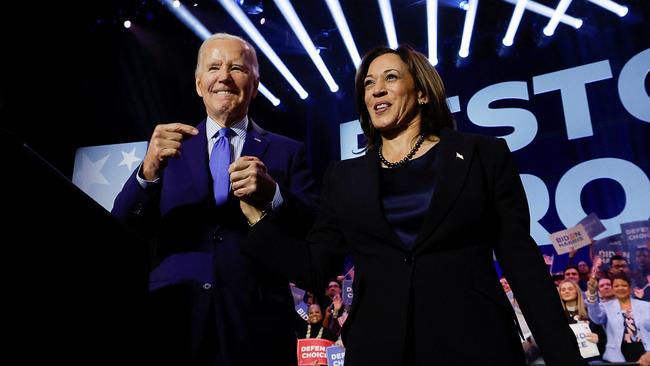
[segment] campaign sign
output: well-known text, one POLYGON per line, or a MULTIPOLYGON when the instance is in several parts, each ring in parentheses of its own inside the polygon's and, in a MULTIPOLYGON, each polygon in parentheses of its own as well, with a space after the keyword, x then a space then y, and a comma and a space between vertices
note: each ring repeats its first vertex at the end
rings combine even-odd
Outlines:
POLYGON ((621 233, 623 240, 631 250, 635 248, 644 247, 650 246, 650 220, 645 220, 643 221, 637 221, 625 223, 621 224, 621 233))
POLYGON ((328 365, 327 353, 326 349, 334 344, 334 342, 324 339, 309 338, 311 339, 298 339, 297 347, 298 366, 328 365))
POLYGON ((648 266, 648 256, 650 256, 650 220, 645 220, 641 221, 637 221, 624 223, 621 224, 621 236, 624 243, 627 247, 633 260, 628 260, 631 269, 641 273, 645 273, 648 266))
POLYGON ((308 320, 308 309, 309 305, 302 300, 304 299, 305 291, 295 286, 291 286, 291 289, 294 300, 295 309, 299 316, 306 321, 308 320))
POLYGON ((295 310, 297 313, 303 320, 308 321, 308 304, 302 302, 295 305, 295 310))
POLYGON ((593 247, 593 254, 599 256, 602 260, 603 264, 609 264, 612 256, 619 255, 625 257, 630 263, 630 252, 628 248, 624 243, 621 234, 615 234, 598 240, 594 242, 593 247))
POLYGON ((326 351, 327 351, 327 366, 344 366, 345 348, 335 345, 334 346, 328 347, 326 351))
POLYGON ((564 230, 556 232, 550 235, 550 240, 558 254, 564 254, 569 252, 571 248, 577 249, 589 245, 591 241, 584 228, 580 223, 577 226, 564 230))
POLYGON ((589 238, 593 239, 598 235, 606 231, 605 227, 601 221, 595 213, 591 213, 580 221, 578 224, 581 224, 584 228, 589 238))
POLYGON ((579 322, 574 324, 569 324, 574 333, 575 334, 580 351, 583 358, 588 358, 597 356, 600 354, 597 347, 597 343, 593 343, 587 339, 587 334, 591 332, 588 323, 583 322, 579 322))
POLYGON ((343 304, 346 305, 350 305, 352 304, 353 296, 352 280, 344 280, 343 282, 342 280, 343 300, 343 304))

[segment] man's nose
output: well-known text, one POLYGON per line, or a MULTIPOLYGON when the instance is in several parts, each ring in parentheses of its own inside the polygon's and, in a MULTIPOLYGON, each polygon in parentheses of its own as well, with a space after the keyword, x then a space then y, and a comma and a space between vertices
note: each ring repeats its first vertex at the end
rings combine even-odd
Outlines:
POLYGON ((232 77, 231 76, 228 68, 226 67, 224 67, 220 69, 217 74, 217 80, 220 82, 227 82, 232 81, 232 77))

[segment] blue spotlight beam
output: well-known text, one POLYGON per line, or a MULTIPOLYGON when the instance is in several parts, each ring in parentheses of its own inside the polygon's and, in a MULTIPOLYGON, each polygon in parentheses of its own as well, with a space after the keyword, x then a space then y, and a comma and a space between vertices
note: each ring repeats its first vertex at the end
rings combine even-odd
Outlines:
POLYGON ((543 29, 543 33, 547 36, 552 36, 554 33, 560 21, 560 19, 566 12, 572 1, 573 0, 560 0, 547 26, 543 29))
POLYGON ((613 1, 609 0, 586 0, 605 9, 615 13, 616 14, 620 17, 623 17, 628 13, 629 9, 625 6, 619 4, 613 1))
POLYGON ((261 83, 259 83, 258 89, 260 93, 268 99, 274 106, 278 106, 279 105, 281 101, 274 95, 261 83))
POLYGON ((200 38, 204 40, 209 37, 212 33, 195 17, 188 11, 186 7, 181 4, 178 6, 174 6, 174 1, 170 0, 160 0, 163 5, 200 38))
POLYGON ((459 54, 460 57, 465 58, 469 55, 469 50, 470 46, 471 38, 473 31, 478 4, 478 0, 469 0, 469 3, 465 19, 460 49, 459 54))
POLYGON ((289 0, 274 0, 276 5, 296 35, 311 59, 326 82, 332 92, 336 92, 339 88, 328 69, 324 63, 310 37, 299 18, 289 0))
POLYGON ((359 67, 361 61, 359 53, 351 33, 344 15, 342 9, 338 0, 326 0, 327 5, 340 33, 349 54, 356 69, 359 67))
POLYGON ((307 92, 301 85, 293 75, 268 43, 255 27, 240 7, 232 0, 218 0, 221 5, 242 28, 253 41, 256 45, 267 57, 299 95, 301 99, 305 99, 309 96, 307 92))
MULTIPOLYGON (((554 9, 541 4, 531 0, 526 2, 526 9, 535 13, 541 15, 551 18, 554 12, 554 9)), ((560 22, 568 25, 574 27, 572 28, 578 29, 582 26, 583 22, 582 20, 565 14, 560 18, 560 22)), ((504 1, 515 5, 519 0, 503 0, 504 1)))
POLYGON ((397 37, 395 28, 390 0, 377 0, 379 6, 387 37, 388 43, 390 48, 397 49, 398 45, 397 37))
POLYGON ((514 11, 507 30, 502 42, 506 46, 511 46, 514 42, 514 38, 521 21, 526 6, 527 0, 518 0, 516 5, 514 11))
POLYGON ((434 66, 438 64, 438 53, 437 42, 438 34, 437 30, 438 26, 438 0, 427 0, 426 4, 427 16, 427 32, 428 42, 429 62, 434 66))

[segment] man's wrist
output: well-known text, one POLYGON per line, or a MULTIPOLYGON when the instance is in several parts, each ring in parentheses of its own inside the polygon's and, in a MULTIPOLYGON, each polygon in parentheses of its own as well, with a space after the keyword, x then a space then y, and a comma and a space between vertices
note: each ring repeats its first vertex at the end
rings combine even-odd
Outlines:
POLYGON ((591 303, 595 303, 597 299, 597 293, 595 293, 587 292, 587 296, 586 297, 588 302, 591 303))
POLYGON ((266 217, 269 211, 269 210, 265 208, 265 209, 262 210, 259 217, 258 218, 253 220, 254 221, 247 220, 249 227, 252 227, 260 221, 265 217, 266 217))

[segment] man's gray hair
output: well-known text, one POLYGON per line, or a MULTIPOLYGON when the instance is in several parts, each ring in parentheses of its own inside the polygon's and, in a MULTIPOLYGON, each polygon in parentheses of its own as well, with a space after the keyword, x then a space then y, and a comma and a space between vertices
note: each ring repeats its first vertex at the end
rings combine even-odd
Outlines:
POLYGON ((238 36, 227 33, 216 33, 205 39, 201 45, 198 52, 197 58, 197 62, 195 70, 195 76, 197 76, 199 71, 199 66, 202 54, 204 50, 208 43, 215 40, 236 40, 241 42, 245 47, 250 54, 252 58, 253 64, 253 73, 256 78, 259 79, 259 66, 255 49, 249 42, 242 38, 238 36))

